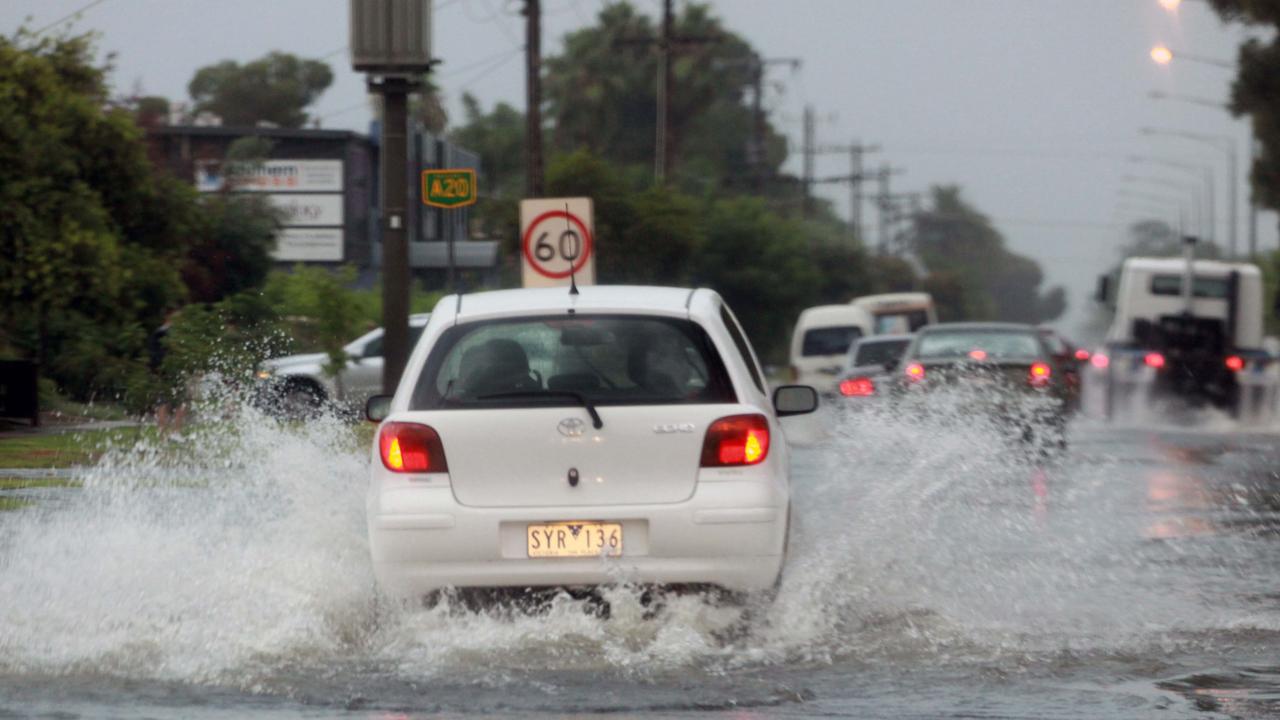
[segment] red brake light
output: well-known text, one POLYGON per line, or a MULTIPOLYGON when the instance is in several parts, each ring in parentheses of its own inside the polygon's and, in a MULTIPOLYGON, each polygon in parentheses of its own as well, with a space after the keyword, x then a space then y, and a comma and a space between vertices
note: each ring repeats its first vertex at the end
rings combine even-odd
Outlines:
POLYGON ((923 380, 925 376, 925 369, 920 363, 912 362, 905 367, 904 371, 908 380, 912 382, 918 382, 923 380))
POLYGON ((863 397, 875 395, 875 385, 872 379, 865 377, 859 377, 843 380, 839 386, 840 393, 847 397, 863 397))
POLYGON ((1051 366, 1043 362, 1034 362, 1029 370, 1028 382, 1035 387, 1042 387, 1048 385, 1052 378, 1052 371, 1051 366))
POLYGON ((380 458, 386 468, 395 472, 415 473, 430 472, 447 472, 448 468, 441 441, 437 432, 431 427, 417 423, 387 422, 380 428, 378 441, 380 458))
POLYGON ((1165 363, 1165 358, 1161 353, 1155 352, 1145 354, 1144 361, 1147 366, 1158 370, 1164 367, 1165 363))
POLYGON ((724 417, 716 421, 708 428, 702 452, 701 465, 705 467, 714 467, 755 465, 764 461, 768 456, 770 437, 768 422, 765 416, 757 414, 724 417))
POLYGON ((1076 350, 1074 354, 1075 359, 1079 361, 1086 361, 1090 360, 1090 352, 1087 350, 1082 348, 1076 350))
POLYGON ((1233 355, 1226 358, 1225 363, 1227 368, 1234 372, 1239 372, 1244 368, 1245 362, 1240 356, 1233 355))
POLYGON ((974 349, 969 352, 968 355, 970 358, 976 361, 982 361, 986 360, 988 356, 985 350, 978 349, 974 349))
POLYGON ((1090 359, 1091 364, 1098 369, 1106 369, 1109 365, 1109 358, 1107 355, 1100 353, 1094 353, 1090 359))

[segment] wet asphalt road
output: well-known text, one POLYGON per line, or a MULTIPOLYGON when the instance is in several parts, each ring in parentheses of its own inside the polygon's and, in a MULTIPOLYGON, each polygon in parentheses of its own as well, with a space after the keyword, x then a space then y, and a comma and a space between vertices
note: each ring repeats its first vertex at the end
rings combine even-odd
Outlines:
POLYGON ((796 531, 784 585, 773 604, 744 607, 697 595, 649 597, 630 587, 605 591, 603 599, 558 598, 534 614, 507 607, 388 608, 373 592, 364 541, 360 454, 328 445, 333 428, 259 430, 200 442, 191 459, 217 482, 199 483, 201 471, 164 466, 145 452, 121 452, 92 473, 86 488, 0 518, 0 717, 444 717, 489 714, 532 716, 1002 718, 1280 717, 1280 436, 1258 428, 1156 429, 1076 423, 1067 455, 1046 461, 1016 452, 980 422, 959 412, 923 424, 872 414, 832 419, 833 435, 795 453, 796 531), (227 467, 227 447, 244 459, 227 467))

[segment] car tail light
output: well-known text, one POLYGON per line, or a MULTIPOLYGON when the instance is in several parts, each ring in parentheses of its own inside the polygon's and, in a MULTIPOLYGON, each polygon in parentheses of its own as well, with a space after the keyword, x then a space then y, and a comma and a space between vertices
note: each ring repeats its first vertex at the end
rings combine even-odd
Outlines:
POLYGON ((1145 355, 1144 362, 1148 367, 1159 370, 1165 366, 1165 358, 1161 353, 1155 352, 1150 352, 1145 355))
POLYGON ((986 351, 979 349, 973 349, 968 354, 969 358, 976 361, 982 361, 986 360, 988 356, 986 351))
POLYGON ((904 372, 907 379, 911 382, 919 382, 924 380, 925 376, 925 368, 920 363, 912 362, 905 367, 904 372))
POLYGON ((1082 362, 1090 360, 1090 352, 1086 349, 1081 348, 1076 350, 1074 354, 1075 359, 1082 362))
POLYGON ((1101 369, 1106 369, 1109 365, 1110 361, 1108 356, 1102 353, 1094 353, 1090 359, 1091 364, 1096 368, 1101 369))
POLYGON ((432 428, 423 424, 400 422, 388 422, 383 425, 379 432, 378 444, 381 460, 386 468, 395 472, 414 473, 437 472, 447 472, 448 468, 439 434, 432 428))
POLYGON ((1051 366, 1043 362, 1034 362, 1029 369, 1028 381, 1032 386, 1039 387, 1047 386, 1052 381, 1052 371, 1051 366))
POLYGON ((1238 372, 1244 369, 1245 364, 1244 359, 1239 356, 1233 355, 1226 358, 1225 363, 1227 368, 1234 372, 1238 372))
POLYGON ((764 415, 749 414, 731 416, 719 419, 708 428, 702 452, 701 465, 705 467, 716 467, 754 465, 763 462, 769 453, 770 433, 767 419, 764 415))
POLYGON ((843 380, 839 386, 840 393, 847 397, 860 397, 873 396, 875 393, 875 385, 873 379, 866 377, 859 377, 843 380))

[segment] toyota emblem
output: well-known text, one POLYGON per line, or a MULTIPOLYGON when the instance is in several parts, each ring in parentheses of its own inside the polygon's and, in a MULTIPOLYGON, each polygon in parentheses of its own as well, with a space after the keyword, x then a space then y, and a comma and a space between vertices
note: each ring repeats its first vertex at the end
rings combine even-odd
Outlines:
POLYGON ((559 433, 567 437, 579 437, 583 435, 585 424, 583 420, 576 418, 567 418, 559 422, 557 428, 559 433))

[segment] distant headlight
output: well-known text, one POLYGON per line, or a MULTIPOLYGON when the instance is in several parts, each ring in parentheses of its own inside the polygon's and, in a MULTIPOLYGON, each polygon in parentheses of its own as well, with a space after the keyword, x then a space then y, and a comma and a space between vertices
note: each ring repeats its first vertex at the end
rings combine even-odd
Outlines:
POLYGON ((272 375, 271 371, 267 370, 259 370, 255 373, 255 377, 260 380, 264 380, 271 379, 272 375))

